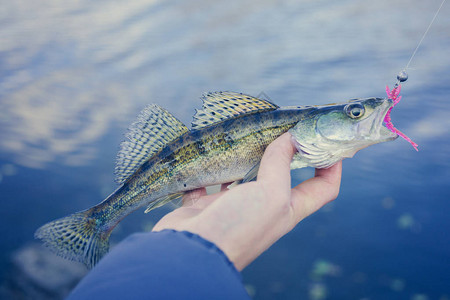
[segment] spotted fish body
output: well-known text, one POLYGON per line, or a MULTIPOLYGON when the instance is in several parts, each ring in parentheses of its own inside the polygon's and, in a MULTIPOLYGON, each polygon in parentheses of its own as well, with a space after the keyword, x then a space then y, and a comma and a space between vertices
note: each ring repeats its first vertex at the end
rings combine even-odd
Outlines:
POLYGON ((143 205, 149 205, 152 209, 181 196, 181 193, 201 187, 240 180, 244 178, 251 168, 258 164, 268 144, 280 135, 295 125, 301 116, 298 111, 284 110, 286 111, 268 112, 249 115, 243 118, 231 119, 219 124, 211 126, 203 130, 196 130, 187 132, 175 140, 146 162, 116 191, 101 204, 93 208, 97 219, 103 220, 103 226, 108 229, 114 226, 110 221, 120 219, 143 205))
MULTIPOLYGON (((66 258, 82 262, 92 268, 109 249, 109 236, 113 228, 126 216, 140 207, 148 206, 146 212, 181 196, 186 192, 198 188, 228 182, 253 180, 256 176, 260 160, 266 147, 279 136, 289 130, 296 136, 303 124, 312 130, 300 132, 306 136, 313 136, 323 111, 329 112, 330 108, 341 112, 346 104, 336 104, 319 107, 289 107, 281 108, 267 101, 242 94, 227 92, 205 94, 203 108, 195 114, 191 130, 165 110, 154 104, 146 108, 131 127, 126 141, 121 145, 116 170, 119 188, 101 203, 89 209, 49 223, 38 229, 36 236, 57 253, 66 258)), ((293 168, 324 164, 324 159, 330 164, 342 159, 339 155, 333 154, 331 158, 322 153, 306 150, 303 144, 298 154, 304 154, 293 163, 293 168)), ((383 117, 391 104, 383 98, 383 117)))

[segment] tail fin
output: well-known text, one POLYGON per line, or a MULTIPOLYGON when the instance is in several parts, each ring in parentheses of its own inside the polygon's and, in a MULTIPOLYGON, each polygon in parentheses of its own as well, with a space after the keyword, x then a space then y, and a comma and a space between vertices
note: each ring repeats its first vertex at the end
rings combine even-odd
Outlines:
POLYGON ((90 269, 108 252, 110 231, 104 232, 97 228, 95 219, 89 217, 89 210, 85 210, 48 223, 39 228, 35 234, 35 238, 42 240, 45 245, 58 255, 64 258, 84 263, 90 269))

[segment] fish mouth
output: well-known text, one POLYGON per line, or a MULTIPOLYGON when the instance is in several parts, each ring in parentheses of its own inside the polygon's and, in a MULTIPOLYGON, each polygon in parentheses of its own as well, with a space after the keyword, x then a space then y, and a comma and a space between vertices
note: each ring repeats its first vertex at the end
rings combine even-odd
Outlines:
POLYGON ((386 121, 388 114, 392 109, 394 106, 394 102, 390 99, 385 99, 385 102, 382 104, 383 106, 377 118, 377 124, 379 124, 378 133, 380 138, 380 142, 390 141, 394 140, 398 138, 398 134, 392 131, 387 127, 387 123, 386 121))

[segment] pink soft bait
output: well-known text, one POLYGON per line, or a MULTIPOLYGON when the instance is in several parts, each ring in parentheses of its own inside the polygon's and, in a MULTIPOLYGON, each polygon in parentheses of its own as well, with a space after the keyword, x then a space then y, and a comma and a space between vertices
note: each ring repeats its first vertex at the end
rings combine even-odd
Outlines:
POLYGON ((393 123, 392 123, 390 115, 393 108, 396 104, 400 102, 401 98, 399 95, 401 88, 401 84, 397 84, 391 91, 388 86, 386 86, 386 90, 388 98, 392 100, 393 100, 394 105, 390 108, 385 116, 384 121, 388 129, 400 136, 407 141, 414 147, 417 152, 418 150, 418 145, 410 139, 410 138, 394 127, 393 123))

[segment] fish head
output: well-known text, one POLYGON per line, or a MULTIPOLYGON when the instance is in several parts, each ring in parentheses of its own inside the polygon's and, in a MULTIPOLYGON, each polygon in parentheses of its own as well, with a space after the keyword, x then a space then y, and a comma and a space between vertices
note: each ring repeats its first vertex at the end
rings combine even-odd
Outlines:
POLYGON ((288 131, 292 134, 294 144, 298 151, 294 157, 292 168, 298 168, 308 166, 319 168, 326 168, 347 157, 352 157, 358 151, 371 145, 396 139, 398 135, 392 132, 384 126, 384 117, 393 105, 393 101, 389 99, 379 98, 369 98, 351 100, 346 103, 325 105, 312 108, 305 118, 301 120, 292 128, 288 131))

